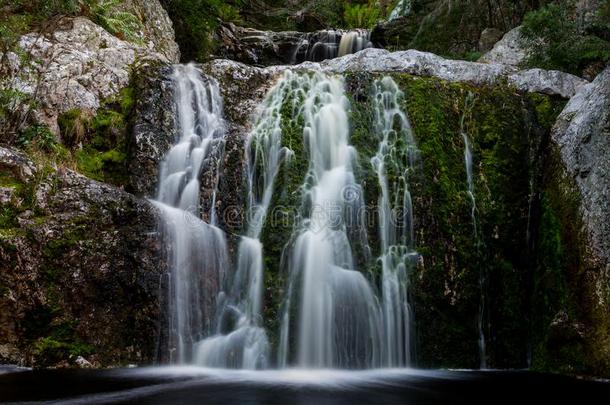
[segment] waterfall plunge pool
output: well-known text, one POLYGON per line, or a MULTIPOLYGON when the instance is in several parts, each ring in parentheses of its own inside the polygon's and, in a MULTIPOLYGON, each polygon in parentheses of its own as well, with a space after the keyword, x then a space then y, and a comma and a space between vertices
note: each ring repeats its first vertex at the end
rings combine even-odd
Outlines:
POLYGON ((128 403, 133 404, 334 404, 528 404, 604 404, 610 399, 610 383, 523 371, 425 370, 407 369, 385 369, 360 371, 296 369, 258 371, 217 369, 181 366, 102 370, 32 370, 2 372, 0 367, 0 403, 112 404, 128 403))

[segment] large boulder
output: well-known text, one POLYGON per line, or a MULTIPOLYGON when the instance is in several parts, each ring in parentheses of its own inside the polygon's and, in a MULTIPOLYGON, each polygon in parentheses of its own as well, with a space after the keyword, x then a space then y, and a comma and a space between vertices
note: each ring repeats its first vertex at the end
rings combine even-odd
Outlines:
POLYGON ((42 366, 63 365, 77 365, 79 356, 97 366, 124 365, 131 363, 153 363, 156 354, 155 338, 159 333, 162 312, 161 293, 166 268, 164 246, 157 231, 159 212, 152 204, 110 186, 89 179, 68 169, 37 166, 22 155, 9 149, 0 148, 0 165, 3 169, 2 186, 13 190, 12 199, 1 202, 0 227, 0 363, 42 366))
POLYGON ((599 268, 610 274, 610 110, 610 68, 606 68, 593 82, 584 86, 568 103, 558 118, 552 133, 552 140, 559 148, 562 160, 569 175, 574 180, 581 198, 581 212, 588 239, 587 248, 590 260, 599 268))
POLYGON ((558 95, 564 98, 569 98, 576 94, 584 86, 589 82, 576 76, 559 71, 536 69, 538 68, 519 71, 508 76, 508 81, 521 91, 534 92, 550 95, 558 95))
POLYGON ((179 52, 173 37, 173 30, 166 13, 156 1, 151 2, 131 1, 131 10, 143 20, 142 31, 135 34, 139 37, 133 42, 120 39, 85 17, 62 19, 55 30, 46 34, 33 33, 24 35, 19 42, 19 46, 28 57, 26 62, 12 54, 7 58, 11 61, 10 72, 12 80, 7 83, 2 83, 31 96, 37 102, 33 114, 36 121, 45 124, 54 132, 59 132, 57 117, 70 109, 79 109, 83 111, 95 112, 105 99, 115 95, 129 84, 131 70, 134 65, 154 61, 169 63, 179 62, 179 52))
POLYGON ((501 40, 494 44, 493 48, 483 55, 479 60, 479 62, 488 63, 496 63, 514 66, 518 66, 525 62, 528 55, 528 49, 524 46, 520 30, 520 27, 516 27, 504 35, 501 40))
POLYGON ((180 59, 180 51, 178 45, 175 41, 175 37, 172 22, 167 13, 158 0, 126 0, 121 2, 117 7, 133 14, 142 22, 142 30, 136 34, 141 41, 150 49, 164 56, 168 60, 177 63, 180 59))

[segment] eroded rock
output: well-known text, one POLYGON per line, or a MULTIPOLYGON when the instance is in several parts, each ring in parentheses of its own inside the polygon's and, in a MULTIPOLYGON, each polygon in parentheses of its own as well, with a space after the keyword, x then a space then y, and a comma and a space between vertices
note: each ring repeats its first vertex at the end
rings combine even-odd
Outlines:
POLYGON ((527 69, 511 74, 508 78, 509 83, 515 86, 518 90, 526 92, 535 92, 550 95, 558 95, 565 98, 569 98, 576 94, 588 81, 573 75, 558 71, 545 70, 541 69, 527 69))
POLYGON ((176 110, 172 77, 173 68, 168 65, 151 65, 139 71, 134 83, 135 96, 134 120, 129 149, 129 190, 140 196, 154 196, 158 181, 158 170, 161 161, 176 139, 177 133, 176 110))

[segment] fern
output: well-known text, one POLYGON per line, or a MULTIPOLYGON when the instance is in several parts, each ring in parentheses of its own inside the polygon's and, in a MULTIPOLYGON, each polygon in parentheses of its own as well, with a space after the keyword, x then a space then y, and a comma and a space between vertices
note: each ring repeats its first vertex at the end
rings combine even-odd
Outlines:
POLYGON ((98 24, 114 35, 122 39, 137 43, 141 42, 140 33, 143 27, 141 21, 133 14, 128 12, 117 10, 116 7, 121 4, 121 0, 84 0, 84 4, 89 10, 89 14, 92 21, 98 24))
POLYGON ((381 16, 380 8, 371 0, 368 4, 361 4, 347 5, 344 12, 344 21, 349 28, 371 28, 377 23, 381 16))

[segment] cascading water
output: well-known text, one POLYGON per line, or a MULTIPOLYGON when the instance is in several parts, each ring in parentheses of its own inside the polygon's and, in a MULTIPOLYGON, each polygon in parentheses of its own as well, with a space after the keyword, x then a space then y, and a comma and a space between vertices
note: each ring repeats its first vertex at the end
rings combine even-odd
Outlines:
MULTIPOLYGON (((199 177, 202 170, 210 170, 212 158, 221 154, 224 146, 224 123, 222 117, 222 102, 217 84, 211 79, 205 78, 194 65, 176 66, 172 77, 175 88, 175 100, 177 111, 179 138, 167 154, 161 166, 158 196, 154 202, 161 210, 163 218, 162 231, 170 243, 169 316, 169 343, 170 361, 174 363, 188 363, 193 361, 193 350, 196 342, 209 333, 215 309, 215 300, 220 291, 228 264, 227 244, 223 232, 215 226, 214 204, 211 205, 209 216, 212 220, 211 225, 200 220, 199 177)), ((215 190, 211 201, 215 201, 215 190)))
POLYGON ((373 47, 370 37, 370 32, 367 30, 357 30, 346 31, 336 30, 327 30, 305 35, 300 42, 294 49, 292 60, 293 64, 300 63, 304 61, 312 61, 317 62, 342 56, 360 51, 360 50, 373 47))
POLYGON ((263 102, 246 145, 248 196, 248 224, 245 236, 241 238, 238 251, 238 264, 230 295, 224 297, 219 313, 217 334, 201 343, 198 353, 199 363, 211 366, 241 368, 266 368, 269 362, 269 344, 265 330, 260 326, 264 275, 263 270, 263 247, 259 239, 271 200, 275 178, 282 162, 291 157, 292 152, 281 144, 281 110, 283 102, 289 92, 297 88, 290 80, 284 80, 277 86, 271 90, 263 102))
POLYGON ((408 183, 409 175, 413 170, 418 153, 409 120, 399 106, 404 96, 394 81, 389 76, 374 82, 375 128, 380 141, 377 153, 370 161, 377 175, 381 192, 378 203, 379 233, 382 254, 379 258, 382 268, 382 310, 384 322, 384 366, 402 366, 409 365, 411 360, 410 329, 412 318, 408 290, 409 271, 417 261, 418 255, 414 250, 413 211, 408 183), (390 185, 389 177, 390 172, 394 179, 390 185))
MULTIPOLYGON (((465 127, 465 117, 472 108, 475 101, 474 97, 470 92, 465 101, 465 108, 460 121, 460 130, 464 143, 464 160, 467 179, 467 193, 471 201, 471 219, 473 227, 473 236, 475 244, 478 245, 479 241, 476 213, 476 201, 474 192, 473 171, 473 160, 471 143, 465 127)), ((484 322, 485 316, 485 272, 480 268, 479 281, 480 294, 479 311, 477 322, 478 334, 478 342, 480 361, 480 368, 483 369, 487 368, 487 354, 484 322)))
POLYGON ((246 230, 239 242, 234 273, 229 271, 228 249, 224 234, 215 225, 216 214, 209 213, 210 225, 200 220, 199 195, 199 177, 202 170, 211 170, 210 157, 222 149, 224 130, 221 100, 216 82, 206 78, 194 66, 178 66, 174 74, 180 138, 163 161, 157 204, 164 212, 165 232, 171 242, 172 262, 170 321, 172 361, 212 367, 258 369, 270 366, 270 345, 262 319, 264 281, 263 248, 260 237, 271 204, 275 179, 283 162, 290 160, 294 152, 282 145, 283 112, 287 102, 292 112, 291 119, 303 123, 303 143, 307 152, 308 170, 300 190, 302 198, 297 224, 285 248, 288 278, 279 337, 278 366, 361 368, 409 366, 411 358, 409 329, 412 321, 408 292, 409 271, 418 257, 414 249, 413 218, 408 178, 416 160, 416 148, 407 116, 400 108, 403 95, 390 77, 375 81, 372 107, 375 112, 374 132, 378 135, 379 148, 371 163, 380 183, 379 211, 381 255, 378 259, 382 272, 379 280, 369 279, 356 268, 355 251, 359 249, 370 263, 368 239, 365 229, 363 192, 355 176, 357 152, 349 143, 349 105, 341 78, 320 73, 299 74, 288 71, 263 101, 246 146, 248 199, 247 206, 248 218, 246 230))
POLYGON ((282 325, 280 348, 280 364, 288 364, 290 333, 296 333, 294 363, 301 367, 369 368, 381 365, 381 332, 383 328, 378 302, 366 278, 355 269, 352 250, 353 244, 367 245, 366 238, 358 240, 349 235, 363 235, 349 228, 365 229, 360 221, 363 210, 362 191, 355 178, 353 170, 357 152, 349 144, 348 102, 345 96, 342 79, 318 73, 310 75, 288 75, 288 80, 297 81, 303 100, 295 116, 302 116, 304 121, 304 143, 309 153, 309 170, 302 186, 301 221, 293 233, 289 247, 289 288, 282 325))
POLYGON ((410 14, 412 7, 412 0, 399 0, 395 8, 393 9, 388 18, 389 21, 396 19, 400 17, 406 16, 410 14))

